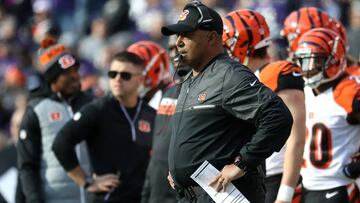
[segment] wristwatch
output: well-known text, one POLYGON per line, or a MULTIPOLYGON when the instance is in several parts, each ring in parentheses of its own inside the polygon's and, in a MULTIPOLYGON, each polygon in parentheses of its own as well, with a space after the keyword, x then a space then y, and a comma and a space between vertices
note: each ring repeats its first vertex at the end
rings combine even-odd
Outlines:
POLYGON ((86 191, 88 187, 92 185, 93 182, 88 180, 86 180, 84 185, 83 186, 83 187, 86 191))
POLYGON ((239 168, 245 172, 249 171, 248 170, 248 167, 247 167, 245 162, 240 155, 236 157, 234 162, 233 164, 237 166, 239 168))

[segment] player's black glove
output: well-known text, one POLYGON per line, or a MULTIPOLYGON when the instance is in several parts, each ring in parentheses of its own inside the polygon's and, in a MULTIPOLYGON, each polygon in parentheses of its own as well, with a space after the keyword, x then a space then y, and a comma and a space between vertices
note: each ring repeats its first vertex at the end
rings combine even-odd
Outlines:
POLYGON ((344 166, 343 171, 345 175, 346 176, 350 178, 355 179, 360 175, 360 160, 355 160, 357 161, 354 161, 344 166))

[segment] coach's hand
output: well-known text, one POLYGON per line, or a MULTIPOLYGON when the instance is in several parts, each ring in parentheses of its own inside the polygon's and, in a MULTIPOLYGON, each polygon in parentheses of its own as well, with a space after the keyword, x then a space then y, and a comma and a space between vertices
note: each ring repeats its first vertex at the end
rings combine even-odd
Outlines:
POLYGON ((230 164, 225 166, 224 167, 221 171, 214 179, 210 184, 216 191, 220 191, 222 188, 224 192, 225 191, 227 186, 231 181, 239 178, 245 175, 245 172, 235 165, 234 164, 230 164))

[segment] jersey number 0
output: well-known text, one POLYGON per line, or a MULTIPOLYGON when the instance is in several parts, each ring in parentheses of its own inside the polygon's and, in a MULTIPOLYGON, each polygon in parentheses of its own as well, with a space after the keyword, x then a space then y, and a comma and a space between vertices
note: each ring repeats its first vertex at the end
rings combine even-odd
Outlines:
POLYGON ((310 138, 310 161, 312 165, 316 168, 320 169, 324 169, 329 167, 331 163, 332 159, 332 144, 331 133, 330 129, 326 127, 323 123, 315 123, 311 129, 310 138))

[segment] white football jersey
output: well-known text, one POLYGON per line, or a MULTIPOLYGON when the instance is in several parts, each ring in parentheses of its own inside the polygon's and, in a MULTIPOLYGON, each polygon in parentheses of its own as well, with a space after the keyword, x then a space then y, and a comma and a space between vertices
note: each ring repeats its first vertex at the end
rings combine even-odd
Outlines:
POLYGON ((163 93, 161 90, 158 90, 150 100, 148 104, 153 108, 157 110, 159 107, 160 103, 163 93))
POLYGON ((352 102, 357 95, 356 94, 359 90, 360 84, 350 76, 343 79, 335 88, 330 88, 320 94, 315 96, 310 88, 305 87, 306 109, 306 124, 307 132, 304 153, 304 163, 301 172, 303 179, 303 186, 309 190, 321 190, 333 188, 349 184, 352 180, 343 175, 343 167, 351 161, 351 156, 355 154, 359 149, 360 145, 360 125, 349 125, 346 119, 348 113, 352 112, 352 102))
POLYGON ((279 174, 281 174, 283 171, 284 159, 285 159, 286 143, 279 152, 274 152, 271 156, 266 159, 266 176, 271 176, 279 174))

